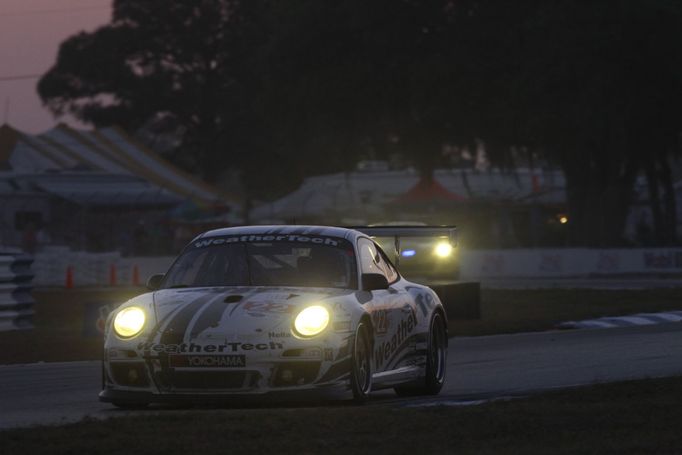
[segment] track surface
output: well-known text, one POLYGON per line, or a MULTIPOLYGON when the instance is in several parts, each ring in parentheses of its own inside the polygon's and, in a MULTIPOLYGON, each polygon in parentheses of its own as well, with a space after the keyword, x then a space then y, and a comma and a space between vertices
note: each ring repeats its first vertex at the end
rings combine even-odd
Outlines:
MULTIPOLYGON (((397 399, 391 391, 379 392, 372 402, 378 405, 430 404, 434 402, 450 402, 487 399, 592 383, 651 377, 682 375, 682 323, 672 323, 653 326, 610 329, 534 333, 451 339, 448 361, 448 377, 446 385, 438 397, 412 400, 397 399)), ((59 423, 79 420, 86 416, 101 418, 124 415, 122 411, 97 401, 100 384, 100 362, 69 362, 0 366, 0 428, 59 423)))

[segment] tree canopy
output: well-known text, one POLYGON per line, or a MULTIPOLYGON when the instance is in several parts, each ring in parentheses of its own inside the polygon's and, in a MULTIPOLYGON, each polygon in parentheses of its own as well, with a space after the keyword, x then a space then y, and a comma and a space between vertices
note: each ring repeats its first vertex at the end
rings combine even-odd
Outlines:
POLYGON ((325 0, 204 0, 193 2, 158 0, 115 0, 112 22, 94 32, 79 34, 62 43, 56 64, 40 81, 39 94, 54 114, 68 113, 96 125, 120 124, 128 129, 171 134, 180 140, 173 159, 209 179, 216 179, 224 169, 241 169, 250 194, 263 197, 269 189, 288 188, 305 175, 346 169, 361 156, 400 152, 418 165, 426 177, 441 160, 443 144, 466 145, 482 140, 494 165, 514 167, 519 150, 565 171, 573 244, 618 245, 638 174, 646 175, 660 244, 674 242, 676 225, 670 158, 678 154, 682 112, 682 2, 675 0, 602 0, 597 2, 556 0, 347 0, 339 3, 325 0))

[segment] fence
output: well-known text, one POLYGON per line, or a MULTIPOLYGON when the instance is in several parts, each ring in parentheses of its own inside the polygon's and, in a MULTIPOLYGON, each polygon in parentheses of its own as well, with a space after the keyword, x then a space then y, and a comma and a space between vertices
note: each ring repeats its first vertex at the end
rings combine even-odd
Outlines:
POLYGON ((32 256, 16 253, 0 252, 0 331, 5 331, 32 327, 33 307, 34 301, 31 295, 32 281, 34 276, 31 270, 32 256))

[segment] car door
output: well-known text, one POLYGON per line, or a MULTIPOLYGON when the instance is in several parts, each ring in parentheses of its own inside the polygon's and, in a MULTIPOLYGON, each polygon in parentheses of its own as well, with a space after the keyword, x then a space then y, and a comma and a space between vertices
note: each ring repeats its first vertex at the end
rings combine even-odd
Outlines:
MULTIPOLYGON (((359 238, 358 243, 358 249, 362 273, 376 273, 384 275, 389 283, 389 289, 372 291, 372 299, 364 305, 370 314, 374 330, 373 372, 377 373, 394 369, 410 349, 409 334, 407 329, 413 316, 410 296, 400 284, 399 276, 397 272, 387 259, 385 254, 370 238, 359 238)), ((416 326, 416 321, 412 321, 412 329, 416 326)))

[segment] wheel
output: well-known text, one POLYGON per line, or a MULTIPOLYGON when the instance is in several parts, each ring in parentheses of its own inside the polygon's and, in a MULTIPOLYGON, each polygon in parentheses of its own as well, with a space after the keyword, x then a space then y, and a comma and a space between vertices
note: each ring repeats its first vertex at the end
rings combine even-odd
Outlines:
POLYGON ((447 339, 444 320, 440 313, 434 313, 431 321, 428 339, 427 359, 424 379, 419 384, 412 386, 397 387, 394 389, 398 396, 437 395, 440 391, 444 383, 446 370, 447 356, 447 339))
POLYGON ((146 408, 149 404, 150 403, 140 402, 128 402, 112 401, 111 403, 115 406, 121 409, 132 410, 137 410, 146 408))
POLYGON ((363 403, 368 397, 371 391, 372 380, 371 365, 371 347, 370 338, 367 327, 364 323, 360 323, 357 327, 353 342, 353 351, 351 359, 351 387, 354 401, 358 403, 363 403))

